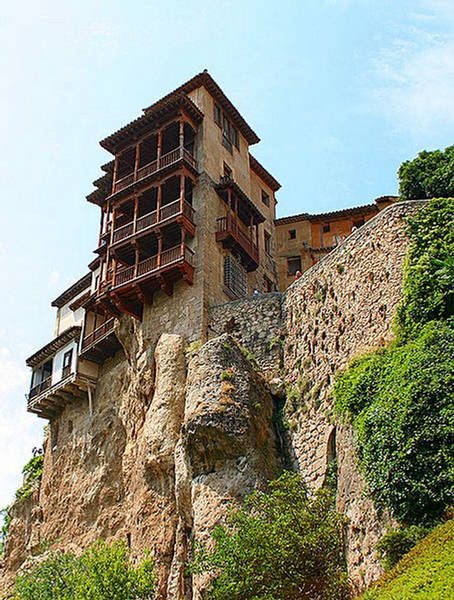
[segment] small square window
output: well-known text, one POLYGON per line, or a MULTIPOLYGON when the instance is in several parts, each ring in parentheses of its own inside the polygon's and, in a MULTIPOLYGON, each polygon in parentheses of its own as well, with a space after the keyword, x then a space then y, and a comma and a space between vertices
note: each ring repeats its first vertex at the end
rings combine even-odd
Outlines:
POLYGON ((296 230, 292 229, 293 230, 289 230, 289 239, 296 239, 296 230))
POLYGON ((354 228, 358 228, 362 226, 365 222, 364 218, 363 218, 353 221, 353 226, 354 228))
POLYGON ((327 233, 330 232, 330 224, 328 223, 329 224, 324 224, 322 227, 322 229, 323 233, 327 233))
POLYGON ((288 269, 288 275, 295 275, 297 271, 301 271, 301 259, 300 255, 295 257, 290 257, 287 259, 288 269))
POLYGON ((218 104, 215 103, 214 108, 214 119, 216 123, 217 123, 220 127, 222 123, 221 110, 218 104))
POLYGON ((269 233, 265 231, 264 232, 264 243, 265 251, 269 256, 271 253, 271 237, 269 233))
POLYGON ((268 194, 262 190, 261 195, 262 202, 267 206, 269 207, 270 205, 270 199, 268 194))

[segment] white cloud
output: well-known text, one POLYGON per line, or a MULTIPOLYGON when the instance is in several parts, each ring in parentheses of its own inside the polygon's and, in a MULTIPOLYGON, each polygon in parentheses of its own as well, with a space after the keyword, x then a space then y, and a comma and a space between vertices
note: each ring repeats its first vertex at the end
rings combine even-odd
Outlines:
POLYGON ((10 394, 16 390, 25 390, 29 377, 28 371, 26 367, 23 363, 12 359, 10 351, 5 347, 0 347, 0 395, 2 398, 10 394))
POLYGON ((374 107, 387 116, 394 124, 397 129, 424 131, 454 126, 454 36, 443 31, 450 22, 454 27, 454 3, 439 1, 423 2, 422 6, 431 11, 416 13, 413 19, 419 24, 410 29, 401 37, 394 40, 391 46, 384 49, 374 62, 374 78, 379 82, 371 91, 374 107))

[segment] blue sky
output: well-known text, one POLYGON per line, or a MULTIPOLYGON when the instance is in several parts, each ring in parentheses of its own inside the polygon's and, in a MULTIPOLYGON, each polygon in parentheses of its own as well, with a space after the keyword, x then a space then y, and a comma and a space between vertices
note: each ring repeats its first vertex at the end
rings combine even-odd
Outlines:
POLYGON ((97 141, 135 117, 145 107, 206 67, 263 140, 251 150, 282 184, 278 207, 278 216, 304 211, 319 212, 367 203, 377 196, 397 193, 396 171, 400 163, 425 148, 444 147, 453 143, 454 111, 454 1, 445 0, 218 0, 121 1, 116 0, 20 1, 3 6, 0 21, 0 131, 2 142, 0 168, 2 215, 0 242, 0 416, 0 507, 10 502, 21 479, 21 467, 41 441, 44 422, 26 413, 24 396, 30 380, 23 359, 52 338, 55 316, 49 302, 86 271, 96 244, 99 214, 85 199, 108 157, 97 141))

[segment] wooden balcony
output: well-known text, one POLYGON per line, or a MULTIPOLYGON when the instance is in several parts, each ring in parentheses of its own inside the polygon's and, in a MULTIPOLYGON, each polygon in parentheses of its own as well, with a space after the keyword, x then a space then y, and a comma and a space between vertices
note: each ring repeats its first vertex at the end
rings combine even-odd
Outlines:
POLYGON ((60 380, 54 383, 51 376, 31 389, 27 397, 27 410, 44 418, 52 418, 63 410, 64 407, 75 400, 87 400, 89 394, 93 393, 95 388, 96 383, 95 379, 81 374, 77 372, 71 372, 69 368, 62 370, 62 375, 60 380))
POLYGON ((259 264, 259 251, 257 246, 252 239, 252 232, 244 225, 231 212, 228 215, 217 219, 216 241, 221 242, 224 247, 235 248, 241 255, 248 271, 255 270, 259 264))
POLYGON ((136 220, 114 229, 112 236, 112 246, 121 243, 135 236, 142 236, 156 228, 168 224, 173 220, 177 222, 189 232, 193 236, 195 231, 194 218, 194 210, 188 202, 178 199, 172 203, 162 206, 159 211, 155 210, 140 217, 136 220))
POLYGON ((115 320, 113 317, 107 320, 93 331, 85 335, 82 341, 80 356, 84 358, 100 364, 107 358, 114 355, 121 347, 121 346, 114 332, 115 320))
MULTIPOLYGON (((135 265, 117 270, 113 279, 112 291, 134 283, 139 283, 145 280, 156 278, 157 280, 167 273, 171 275, 179 272, 192 284, 194 271, 193 256, 193 251, 188 248, 185 244, 178 244, 178 245, 163 251, 142 261, 135 265)), ((160 283, 157 287, 161 287, 160 283)))
POLYGON ((145 165, 133 172, 115 181, 113 194, 116 194, 132 185, 164 171, 168 170, 180 163, 187 165, 196 175, 197 171, 197 159, 187 150, 184 147, 180 146, 157 159, 145 165))

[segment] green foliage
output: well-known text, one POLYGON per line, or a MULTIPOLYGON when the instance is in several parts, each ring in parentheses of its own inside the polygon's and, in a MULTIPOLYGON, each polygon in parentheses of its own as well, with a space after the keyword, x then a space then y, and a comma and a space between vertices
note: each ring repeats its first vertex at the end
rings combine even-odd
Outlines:
POLYGON ((380 506, 389 506, 397 519, 408 524, 430 522, 438 518, 454 498, 454 319, 449 322, 431 322, 423 327, 418 337, 355 361, 345 373, 339 376, 335 384, 336 411, 350 416, 354 425, 358 455, 372 496, 380 506))
POLYGON ((201 340, 195 340, 189 344, 185 349, 185 354, 188 358, 193 354, 197 352, 202 346, 203 345, 201 340))
POLYGON ((454 499, 454 323, 452 258, 454 254, 454 200, 433 199, 409 223, 410 247, 405 277, 403 298, 398 309, 396 342, 388 347, 353 361, 345 373, 338 376, 334 387, 336 412, 347 416, 353 421, 359 458, 372 496, 380 507, 388 506, 396 518, 407 525, 435 522, 454 499))
POLYGON ((10 512, 10 506, 0 510, 0 518, 3 522, 0 528, 0 556, 3 554, 6 541, 8 534, 10 524, 12 518, 10 512))
POLYGON ((397 312, 400 333, 409 334, 422 323, 437 319, 445 319, 454 315, 454 199, 431 199, 427 206, 422 209, 415 218, 409 220, 409 233, 411 240, 405 276, 403 297, 397 312))
POLYGON ((233 368, 232 370, 231 368, 226 371, 223 371, 221 375, 221 380, 224 381, 230 381, 234 379, 234 375, 233 368))
POLYGON ((225 526, 218 526, 213 533, 214 548, 210 549, 202 546, 196 547, 195 558, 190 569, 195 573, 209 572, 216 576, 206 597, 212 600, 288 600, 298 598, 310 598, 314 600, 341 600, 349 597, 348 584, 343 557, 343 534, 344 520, 334 509, 333 496, 329 489, 324 489, 309 497, 307 491, 298 475, 285 472, 280 478, 269 484, 269 492, 256 492, 247 498, 244 507, 230 513, 225 526))
POLYGON ((345 269, 345 266, 341 263, 337 263, 336 267, 337 271, 340 275, 344 273, 345 269))
POLYGON ((148 554, 137 567, 132 565, 128 550, 122 542, 115 542, 110 546, 100 540, 77 557, 70 553, 54 552, 50 551, 39 560, 34 566, 18 575, 16 582, 16 600, 151 600, 154 596, 156 581, 153 568, 153 562, 148 554))
POLYGON ((43 454, 37 454, 27 462, 23 469, 22 473, 24 474, 24 483, 16 492, 16 498, 20 499, 30 497, 32 493, 32 485, 34 481, 40 482, 41 480, 43 470, 44 458, 43 454))
POLYGON ((451 520, 439 526, 429 535, 417 544, 398 564, 395 568, 388 573, 371 589, 362 596, 360 600, 454 600, 454 521, 451 520))
POLYGON ((428 534, 430 529, 416 525, 412 526, 388 531, 379 542, 376 547, 379 556, 386 571, 392 569, 402 558, 406 554, 415 546, 417 542, 424 538, 428 534))
POLYGON ((399 193, 404 198, 410 200, 440 197, 448 198, 454 196, 454 146, 450 146, 443 151, 438 150, 429 152, 425 151, 420 152, 417 157, 411 161, 407 161, 402 164, 398 170, 399 184, 399 193))

